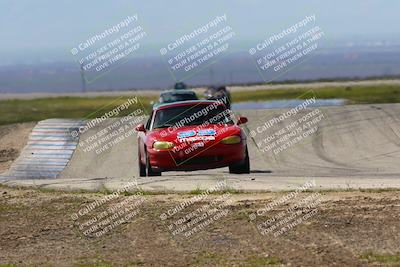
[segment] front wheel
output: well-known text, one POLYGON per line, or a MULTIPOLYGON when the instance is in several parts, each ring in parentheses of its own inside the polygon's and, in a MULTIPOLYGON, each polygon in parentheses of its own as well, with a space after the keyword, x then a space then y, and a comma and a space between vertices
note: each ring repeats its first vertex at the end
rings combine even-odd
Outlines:
POLYGON ((149 158, 146 152, 146 164, 147 176, 161 176, 161 172, 159 172, 153 171, 151 166, 149 158))
POLYGON ((229 166, 229 172, 232 174, 249 174, 250 172, 250 163, 248 150, 246 145, 245 156, 245 157, 244 161, 238 164, 233 164, 229 166))
POLYGON ((141 177, 145 177, 146 175, 146 165, 144 164, 142 164, 141 159, 141 155, 139 151, 138 155, 138 159, 139 175, 141 177))

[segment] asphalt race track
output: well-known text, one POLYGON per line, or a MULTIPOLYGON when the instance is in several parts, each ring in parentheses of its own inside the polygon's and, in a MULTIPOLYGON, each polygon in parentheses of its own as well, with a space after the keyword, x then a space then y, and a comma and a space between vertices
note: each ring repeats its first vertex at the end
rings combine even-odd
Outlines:
MULTIPOLYGON (((352 105, 336 107, 322 107, 303 110, 273 125, 266 127, 271 119, 286 113, 289 109, 261 110, 240 110, 237 115, 246 116, 249 120, 245 127, 248 138, 252 174, 230 175, 227 168, 190 172, 164 172, 161 177, 138 178, 142 189, 157 191, 189 191, 214 185, 217 180, 226 179, 230 188, 247 191, 263 191, 292 189, 306 181, 315 179, 318 189, 396 188, 400 188, 400 104, 381 104, 379 105, 352 105)), ((118 119, 109 119, 104 123, 88 130, 79 137, 79 142, 67 165, 55 178, 41 179, 24 179, 20 177, 4 182, 11 185, 25 185, 74 190, 84 189, 89 190, 98 190, 105 187, 112 190, 117 188, 138 175, 137 160, 136 133, 132 134, 102 153, 97 153, 93 150, 85 152, 82 142, 111 125, 118 119)))

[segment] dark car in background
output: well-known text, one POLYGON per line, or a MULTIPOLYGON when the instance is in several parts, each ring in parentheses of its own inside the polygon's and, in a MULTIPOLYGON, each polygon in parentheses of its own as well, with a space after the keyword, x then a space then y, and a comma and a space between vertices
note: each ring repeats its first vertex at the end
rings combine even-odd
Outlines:
POLYGON ((166 91, 160 94, 160 96, 158 102, 153 105, 157 106, 161 104, 171 103, 176 102, 192 100, 198 100, 198 98, 195 92, 190 90, 186 90, 180 89, 182 90, 174 90, 166 91))
POLYGON ((222 100, 223 98, 227 98, 226 99, 224 102, 226 107, 229 109, 231 108, 231 96, 229 90, 224 86, 210 86, 212 87, 208 87, 204 93, 204 98, 208 100, 222 100))

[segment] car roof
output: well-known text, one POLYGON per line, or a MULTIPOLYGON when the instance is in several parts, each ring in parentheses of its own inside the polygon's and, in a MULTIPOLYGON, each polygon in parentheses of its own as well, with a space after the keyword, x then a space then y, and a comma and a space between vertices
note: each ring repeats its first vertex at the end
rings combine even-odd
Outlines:
POLYGON ((188 93, 192 94, 195 94, 195 92, 191 90, 182 89, 180 90, 170 90, 162 92, 161 95, 168 94, 190 94, 188 93))
POLYGON ((209 104, 218 103, 222 105, 223 104, 221 101, 209 100, 188 100, 184 101, 174 102, 170 103, 160 104, 156 106, 154 106, 153 110, 163 109, 171 107, 179 106, 183 106, 187 105, 187 106, 199 104, 209 104))

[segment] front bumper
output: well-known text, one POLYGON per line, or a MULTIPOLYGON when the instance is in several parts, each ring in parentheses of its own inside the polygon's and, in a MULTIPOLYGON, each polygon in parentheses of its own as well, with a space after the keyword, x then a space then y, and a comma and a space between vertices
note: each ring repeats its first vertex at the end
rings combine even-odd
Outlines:
POLYGON ((233 164, 243 162, 245 159, 246 149, 246 145, 243 141, 238 144, 228 145, 220 143, 206 147, 194 149, 193 151, 188 152, 187 150, 173 151, 159 151, 152 149, 148 149, 149 160, 153 170, 158 171, 184 171, 201 170, 225 167, 233 164))

